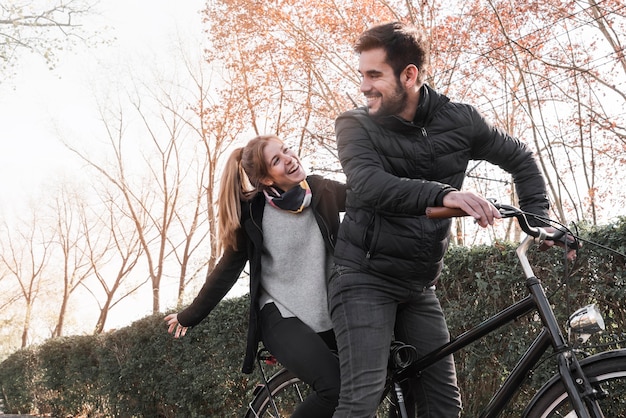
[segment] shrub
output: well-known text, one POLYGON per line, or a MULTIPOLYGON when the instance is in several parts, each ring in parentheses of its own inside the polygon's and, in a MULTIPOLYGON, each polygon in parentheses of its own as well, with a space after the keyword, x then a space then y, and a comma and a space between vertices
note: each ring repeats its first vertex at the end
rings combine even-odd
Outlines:
POLYGON ((0 364, 0 381, 1 391, 5 412, 11 412, 17 414, 25 414, 38 412, 38 402, 40 383, 40 370, 38 362, 38 354, 36 348, 27 348, 16 351, 12 354, 0 364))
MULTIPOLYGON (((242 416, 260 376, 258 372, 250 376, 240 373, 247 331, 249 297, 244 297, 222 301, 210 316, 179 340, 167 334, 162 314, 148 316, 120 330, 99 336, 66 337, 50 340, 40 346, 17 351, 0 364, 0 385, 6 413, 49 413, 55 416, 96 417, 103 416, 154 417, 225 417, 242 416)), ((525 282, 514 252, 516 246, 508 242, 490 246, 452 247, 447 254, 445 267, 438 289, 452 337, 526 296, 525 282)), ((574 309, 596 302, 605 315, 608 330, 601 338, 606 344, 621 338, 626 319, 625 257, 588 245, 581 250, 577 262, 565 273, 563 266, 563 253, 558 251, 534 252, 528 256, 552 301, 555 313, 563 325, 574 309)), ((465 406, 464 417, 475 417, 515 364, 541 326, 533 315, 501 329, 458 353, 455 358, 465 406)), ((590 240, 626 253, 626 218, 606 227, 586 227, 581 234, 590 240)), ((539 386, 554 370, 541 366, 522 389, 520 395, 506 416, 517 416, 539 386)))

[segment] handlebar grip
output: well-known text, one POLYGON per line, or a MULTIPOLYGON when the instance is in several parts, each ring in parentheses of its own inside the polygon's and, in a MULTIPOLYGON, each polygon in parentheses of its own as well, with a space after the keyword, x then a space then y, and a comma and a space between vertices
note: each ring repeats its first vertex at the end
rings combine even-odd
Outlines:
POLYGON ((568 248, 574 250, 578 249, 580 247, 580 243, 575 239, 569 239, 567 234, 565 230, 559 228, 555 230, 552 234, 551 233, 547 239, 555 242, 559 242, 563 244, 568 248))
POLYGON ((427 207, 425 213, 428 219, 441 219, 448 218, 457 217, 470 216, 466 212, 461 209, 457 208, 439 207, 427 207))
POLYGON ((566 243, 565 231, 564 231, 560 229, 556 229, 549 235, 549 239, 556 242, 562 242, 563 244, 567 244, 566 243))

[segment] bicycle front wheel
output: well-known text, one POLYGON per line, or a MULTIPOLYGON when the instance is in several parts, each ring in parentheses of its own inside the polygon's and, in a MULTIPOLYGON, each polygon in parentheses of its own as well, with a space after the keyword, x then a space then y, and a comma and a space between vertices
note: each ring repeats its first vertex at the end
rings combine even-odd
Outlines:
MULTIPOLYGON (((622 352, 613 357, 599 358, 582 364, 583 370, 592 385, 599 393, 598 403, 605 417, 626 417, 626 354, 622 352)), ((577 414, 573 410, 562 382, 556 381, 551 387, 547 388, 525 413, 523 417, 534 418, 542 418, 561 417, 576 418, 577 414)))

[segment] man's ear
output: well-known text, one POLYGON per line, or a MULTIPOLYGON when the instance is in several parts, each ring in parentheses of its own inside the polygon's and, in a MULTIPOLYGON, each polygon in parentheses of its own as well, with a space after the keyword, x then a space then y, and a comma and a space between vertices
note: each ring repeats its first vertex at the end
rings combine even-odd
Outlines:
POLYGON ((403 71, 401 75, 401 83, 407 87, 410 87, 416 84, 418 79, 419 71, 417 67, 413 64, 409 64, 403 71))

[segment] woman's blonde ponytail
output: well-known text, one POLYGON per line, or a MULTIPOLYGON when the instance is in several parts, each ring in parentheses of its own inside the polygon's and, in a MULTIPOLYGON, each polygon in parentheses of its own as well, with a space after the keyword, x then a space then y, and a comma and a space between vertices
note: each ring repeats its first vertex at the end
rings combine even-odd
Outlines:
POLYGON ((262 180, 268 176, 268 169, 264 160, 264 147, 270 141, 283 142, 279 138, 273 135, 263 135, 252 138, 245 147, 235 149, 231 154, 228 159, 222 176, 218 198, 219 253, 230 248, 237 250, 237 231, 240 227, 241 209, 241 202, 251 199, 263 186, 262 180))
POLYGON ((220 253, 229 248, 237 249, 236 244, 236 232, 240 226, 242 188, 243 186, 241 176, 241 159, 243 148, 237 148, 230 155, 226 163, 221 180, 218 198, 218 219, 219 239, 218 252, 220 253))

